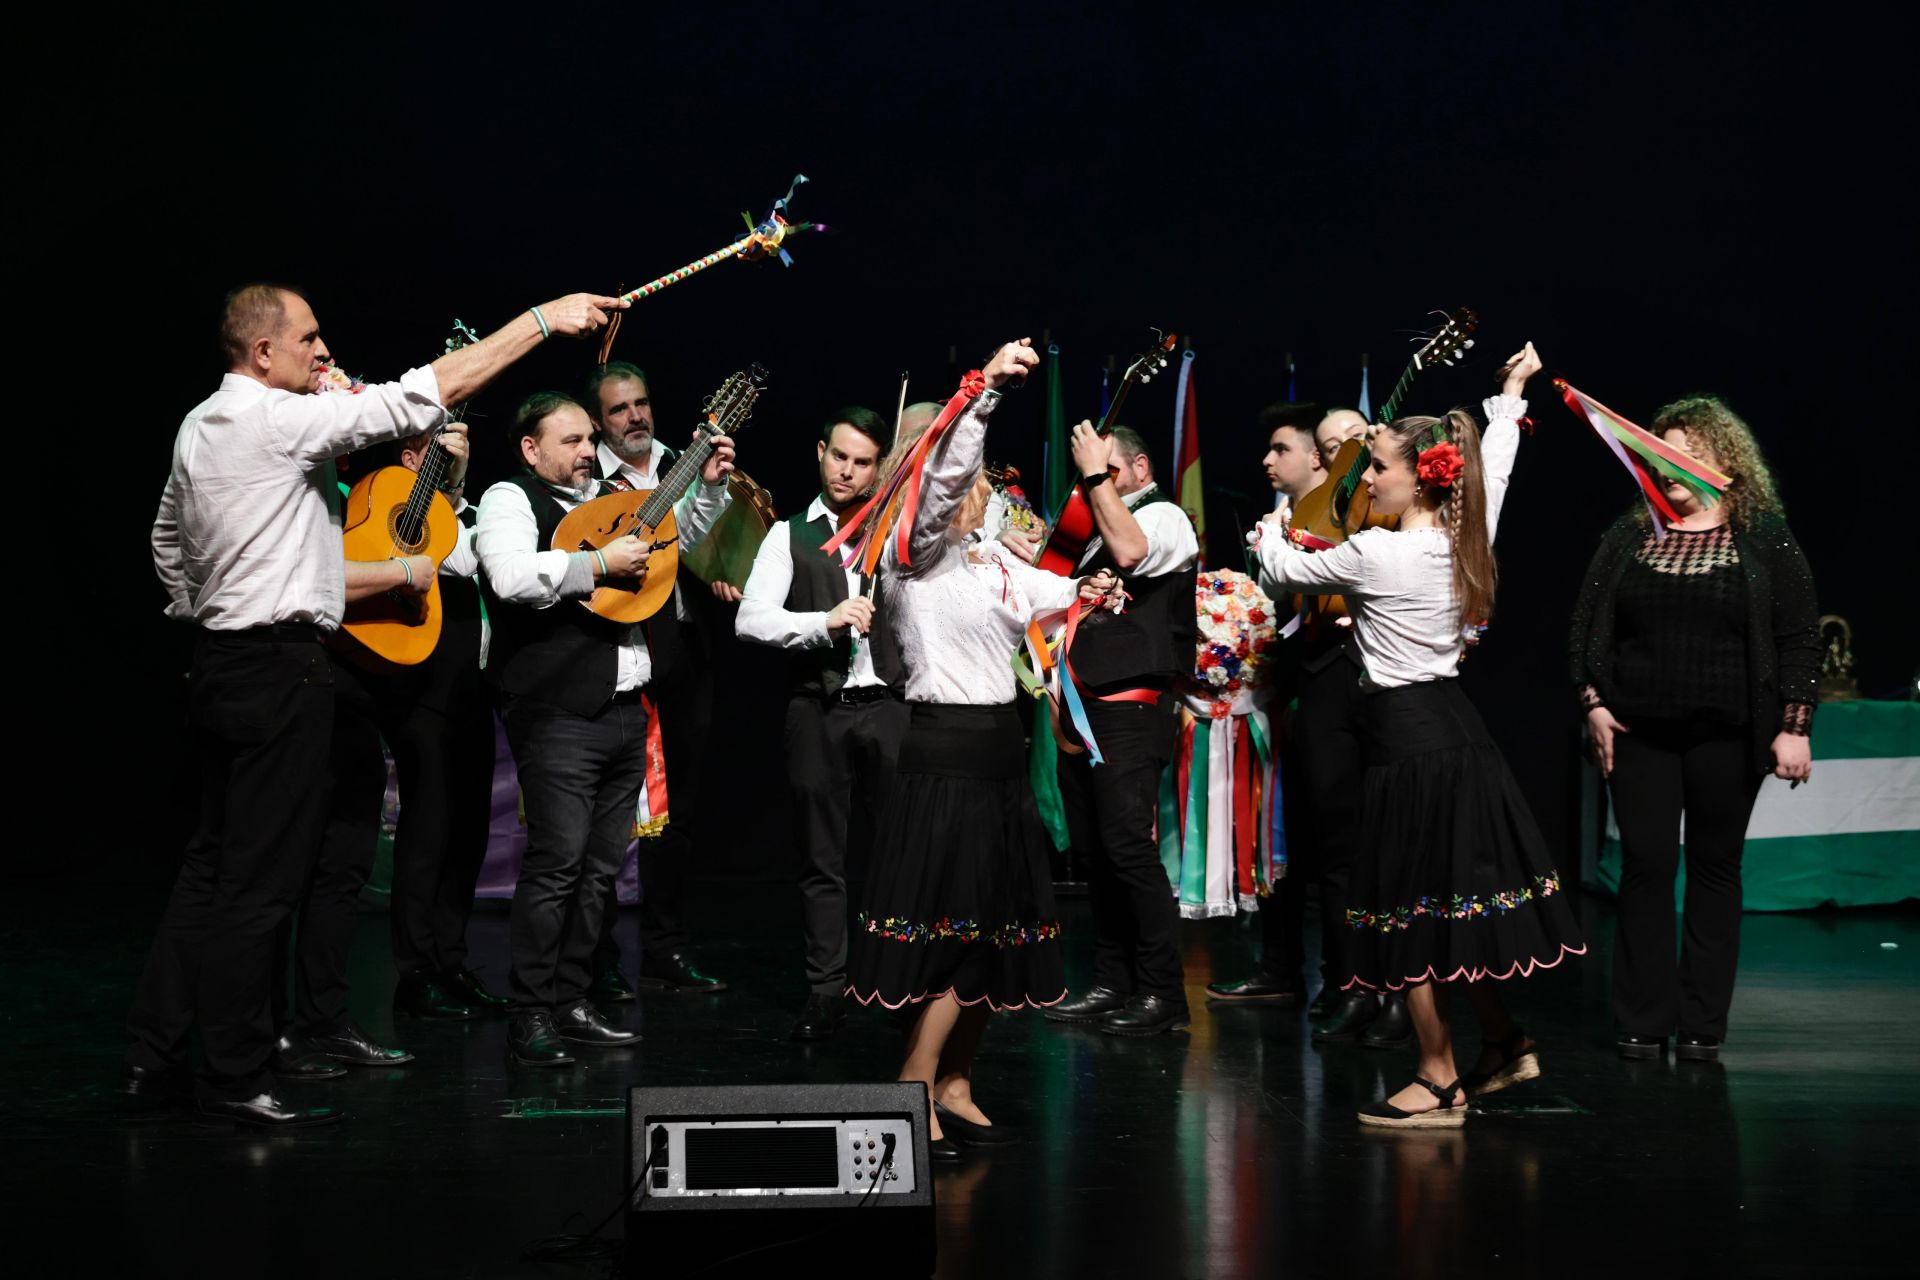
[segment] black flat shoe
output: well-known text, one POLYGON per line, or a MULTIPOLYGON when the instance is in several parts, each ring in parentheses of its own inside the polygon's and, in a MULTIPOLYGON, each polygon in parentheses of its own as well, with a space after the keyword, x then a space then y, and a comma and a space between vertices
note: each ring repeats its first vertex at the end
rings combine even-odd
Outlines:
POLYGON ((1501 1056, 1500 1062, 1491 1071, 1470 1073, 1459 1081, 1469 1098, 1480 1097, 1538 1077, 1542 1074, 1537 1046, 1527 1046, 1527 1039, 1523 1028, 1516 1025, 1511 1035, 1505 1040, 1492 1045, 1501 1056))
POLYGON ((682 953, 676 953, 661 960, 643 959, 634 983, 637 989, 697 993, 713 993, 728 990, 728 985, 724 981, 699 971, 689 957, 682 953))
POLYGON ((1103 1033, 1124 1036, 1149 1036, 1189 1029, 1189 1009, 1184 999, 1149 995, 1135 997, 1124 1007, 1106 1015, 1096 1024, 1103 1033))
POLYGON ((1313 1042, 1319 1044, 1352 1042, 1358 1040, 1361 1034, 1380 1012, 1381 1002, 1375 993, 1364 991, 1341 993, 1326 1020, 1315 1025, 1312 1035, 1313 1042))
POLYGON ((1127 1005, 1127 997, 1111 989, 1096 985, 1080 996, 1043 1009, 1043 1017, 1051 1021, 1063 1023, 1092 1023, 1127 1005))
POLYGON ((271 1066, 277 1077, 284 1081, 307 1083, 341 1078, 349 1074, 344 1066, 308 1051, 303 1044, 297 1044, 283 1035, 276 1043, 271 1066))
POLYGON ((1720 1041, 1715 1037, 1684 1034, 1676 1037, 1674 1048, 1675 1059, 1680 1061, 1711 1062, 1719 1059, 1720 1041))
POLYGON ((790 1038, 797 1041, 817 1041, 831 1038, 843 1025, 847 1016, 846 1001, 843 996, 824 993, 811 993, 799 1018, 791 1029, 790 1038))
POLYGON ((1665 1037, 1646 1037, 1622 1034, 1617 1037, 1617 1053, 1620 1058, 1630 1060, 1657 1060, 1663 1056, 1665 1049, 1665 1037))
POLYGON ((1465 1124, 1467 1109, 1459 1080, 1444 1088, 1417 1077, 1415 1082, 1431 1091, 1439 1101, 1436 1109, 1420 1112, 1407 1112, 1383 1100, 1361 1110, 1357 1116, 1363 1125, 1400 1129, 1460 1128, 1465 1124))
POLYGON ((1304 985, 1297 979, 1290 980, 1279 977, 1261 968, 1248 977, 1236 981, 1211 983, 1206 986, 1208 1002, 1231 1004, 1294 1005, 1304 1002, 1306 993, 1304 985))
POLYGON ((618 969, 606 969, 595 974, 589 988, 589 998, 598 1003, 632 1003, 636 998, 634 990, 618 969))
POLYGON ((555 1009, 551 1020, 560 1039, 572 1044, 606 1048, 624 1047, 637 1043, 641 1038, 638 1033, 615 1027, 588 1001, 581 1001, 555 1009))
POLYGON ((434 975, 422 971, 405 975, 398 982, 394 995, 394 1007, 396 1011, 422 1020, 439 1021, 469 1020, 474 1016, 474 1010, 457 996, 434 975))
POLYGON ((463 966, 460 970, 443 971, 439 976, 440 983, 459 1004, 463 1004, 477 1014, 505 1014, 511 1005, 506 998, 492 993, 473 969, 463 966))
POLYGON ((518 1065, 537 1067, 563 1067, 573 1064, 575 1060, 560 1037, 551 1014, 546 1009, 513 1013, 508 1030, 508 1051, 510 1060, 518 1065))
POLYGON ((288 1130, 324 1126, 344 1120, 344 1113, 329 1107, 299 1108, 287 1107, 271 1094, 261 1094, 245 1100, 205 1101, 199 1103, 198 1115, 202 1123, 230 1123, 237 1126, 275 1130, 288 1130))
POLYGON ((961 1163, 964 1158, 960 1147, 950 1135, 930 1140, 929 1155, 931 1163, 938 1165, 943 1164, 949 1165, 961 1163))
POLYGON ((193 1093, 191 1070, 184 1064, 176 1064, 161 1068, 146 1068, 128 1062, 123 1064, 120 1078, 114 1089, 115 1093, 145 1102, 176 1104, 190 1100, 193 1093))
POLYGON ((1388 1050, 1403 1048, 1412 1042, 1414 1033, 1410 1013, 1403 997, 1389 996, 1384 999, 1376 1016, 1368 1023, 1360 1037, 1360 1044, 1367 1049, 1388 1050))
POLYGON ((307 1035, 298 1046, 303 1055, 320 1057, 351 1066, 370 1067, 394 1067, 413 1063, 414 1055, 402 1049, 389 1049, 376 1043, 356 1024, 349 1020, 327 1033, 307 1035))
POLYGON ((946 1137, 968 1146, 983 1147, 1015 1146, 1023 1140, 1019 1133, 994 1125, 980 1125, 956 1114, 935 1101, 934 1109, 946 1137))

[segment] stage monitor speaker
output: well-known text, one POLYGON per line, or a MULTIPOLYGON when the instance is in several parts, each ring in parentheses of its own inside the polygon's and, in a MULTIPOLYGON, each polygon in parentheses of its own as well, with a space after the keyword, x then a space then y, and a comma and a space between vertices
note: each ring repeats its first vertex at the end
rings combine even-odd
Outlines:
POLYGON ((635 1188, 627 1208, 626 1269, 631 1277, 767 1275, 769 1266, 864 1259, 857 1267, 890 1276, 930 1276, 936 1262, 927 1093, 919 1083, 843 1084, 634 1088, 629 1093, 627 1186, 635 1188))

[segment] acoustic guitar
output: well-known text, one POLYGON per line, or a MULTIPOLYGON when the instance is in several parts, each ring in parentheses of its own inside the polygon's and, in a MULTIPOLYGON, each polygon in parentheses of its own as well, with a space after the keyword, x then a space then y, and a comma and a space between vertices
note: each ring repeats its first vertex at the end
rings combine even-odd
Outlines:
MULTIPOLYGON (((442 629, 442 603, 437 568, 458 545, 460 523, 449 500, 440 490, 452 460, 435 435, 417 473, 397 465, 381 468, 361 478, 350 490, 343 503, 344 554, 347 560, 382 561, 399 556, 428 555, 436 565, 425 593, 397 589, 347 605, 341 631, 359 646, 347 652, 358 658, 367 653, 392 665, 411 666, 425 661, 436 648, 442 629)), ((444 348, 450 353, 478 340, 474 331, 457 320, 444 348)), ((455 421, 465 417, 464 404, 448 415, 455 421)))
MULTIPOLYGON (((1372 457, 1365 438, 1344 442, 1328 469, 1331 477, 1300 501, 1291 514, 1289 526, 1334 545, 1365 528, 1397 526, 1397 517, 1373 515, 1370 492, 1362 483, 1372 457)), ((1436 364, 1451 364, 1472 345, 1479 319, 1471 309, 1462 308, 1446 315, 1439 327, 1422 341, 1378 412, 1378 423, 1394 421, 1407 394, 1422 373, 1436 364)), ((1343 598, 1335 594, 1301 602, 1308 612, 1308 627, 1321 625, 1347 613, 1343 598)))
MULTIPOLYGON (((1082 486, 1076 483, 1056 516, 1053 528, 1036 562, 1038 567, 1061 576, 1072 577, 1089 542, 1096 532, 1094 517, 1082 486)), ((1168 357, 1179 341, 1175 333, 1158 336, 1154 346, 1133 360, 1113 394, 1107 410, 1095 429, 1102 436, 1109 434, 1118 419, 1119 412, 1133 385, 1150 381, 1153 375, 1168 366, 1168 357)))
POLYGON ((564 517, 553 536, 553 548, 570 551, 598 549, 621 537, 634 535, 650 542, 652 551, 638 579, 603 579, 590 598, 579 602, 591 611, 614 622, 635 623, 651 617, 671 598, 680 559, 674 505, 699 478, 702 467, 713 451, 713 439, 738 433, 746 424, 769 375, 757 362, 745 371, 734 373, 706 402, 694 443, 679 455, 655 489, 612 492, 582 504, 564 517))

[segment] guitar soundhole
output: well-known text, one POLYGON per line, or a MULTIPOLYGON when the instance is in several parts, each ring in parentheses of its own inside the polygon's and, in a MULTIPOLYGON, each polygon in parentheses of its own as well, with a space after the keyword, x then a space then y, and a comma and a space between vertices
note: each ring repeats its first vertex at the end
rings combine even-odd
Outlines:
POLYGON ((420 553, 426 545, 428 532, 425 520, 411 521, 407 519, 405 505, 396 505, 390 509, 387 521, 388 530, 396 552, 411 555, 420 553))

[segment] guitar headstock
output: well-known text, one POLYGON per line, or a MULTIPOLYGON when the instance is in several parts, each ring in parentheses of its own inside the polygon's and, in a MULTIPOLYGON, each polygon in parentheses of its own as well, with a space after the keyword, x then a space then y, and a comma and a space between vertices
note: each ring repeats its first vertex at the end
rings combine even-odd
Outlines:
POLYGON ((732 435, 742 429, 750 418, 755 404, 767 381, 768 371, 757 362, 744 371, 736 371, 704 402, 703 411, 705 419, 702 430, 707 436, 732 435))
POLYGON ((1147 383, 1157 373, 1168 368, 1170 355, 1178 344, 1178 335, 1174 333, 1163 334, 1155 327, 1156 340, 1153 346, 1138 356, 1129 365, 1122 378, 1125 383, 1147 383))
POLYGON ((1411 361, 1415 369, 1422 370, 1436 364, 1452 365, 1463 353, 1474 346, 1473 336, 1478 327, 1478 316, 1471 308, 1460 308, 1444 314, 1442 322, 1435 331, 1426 337, 1411 361))
POLYGON ((457 317, 452 324, 452 329, 445 341, 445 354, 449 354, 480 341, 477 333, 457 317))

